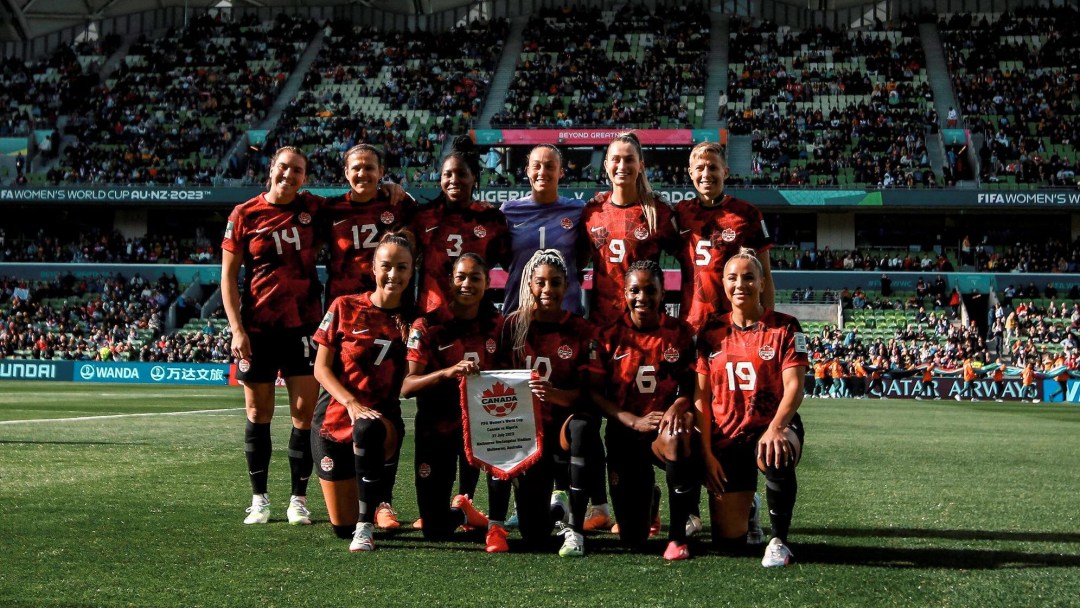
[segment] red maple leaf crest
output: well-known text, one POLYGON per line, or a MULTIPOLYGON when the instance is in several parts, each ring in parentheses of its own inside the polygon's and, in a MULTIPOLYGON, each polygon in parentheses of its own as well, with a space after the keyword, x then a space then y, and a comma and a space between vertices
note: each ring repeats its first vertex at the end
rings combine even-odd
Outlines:
POLYGON ((484 398, 490 398, 508 396, 514 395, 515 393, 512 389, 501 382, 497 382, 489 389, 482 391, 481 396, 484 398))

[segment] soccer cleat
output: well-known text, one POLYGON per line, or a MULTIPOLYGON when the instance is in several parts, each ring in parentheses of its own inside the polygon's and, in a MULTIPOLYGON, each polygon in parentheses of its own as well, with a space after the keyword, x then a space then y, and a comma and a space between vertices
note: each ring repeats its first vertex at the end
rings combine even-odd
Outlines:
POLYGON ((358 522, 352 540, 349 547, 350 552, 367 552, 372 551, 376 548, 373 541, 374 527, 374 523, 358 522))
POLYGON ((685 527, 685 531, 687 538, 691 538, 703 531, 703 525, 701 517, 691 513, 688 517, 685 527))
POLYGON ((419 518, 413 522, 411 526, 414 529, 422 529, 423 527, 423 522, 422 518, 419 518))
POLYGON ((1001 398, 995 398, 995 402, 1003 403, 1001 402, 1005 401, 1001 398))
POLYGON ((462 494, 454 497, 451 504, 451 507, 462 511, 466 518, 467 525, 475 529, 480 528, 488 528, 489 519, 484 514, 477 510, 470 499, 467 495, 462 494))
POLYGON ((767 546, 761 563, 763 567, 783 567, 789 565, 793 559, 793 555, 789 548, 778 538, 773 538, 767 546))
POLYGON ((605 530, 611 527, 612 523, 611 518, 607 510, 594 506, 586 512, 583 528, 586 531, 590 531, 605 530))
POLYGON ((506 520, 503 526, 508 529, 517 528, 519 524, 519 520, 517 511, 516 504, 511 514, 506 520))
POLYGON ((507 542, 508 532, 505 527, 497 524, 493 524, 489 526, 486 536, 486 546, 485 551, 489 553, 504 553, 509 551, 509 547, 507 542))
POLYGON ((398 520, 396 512, 388 502, 382 502, 377 509, 375 516, 375 527, 386 530, 399 528, 401 524, 398 520))
POLYGON ((584 556, 584 536, 569 527, 564 527, 560 533, 564 536, 564 541, 559 551, 559 557, 580 557, 584 556))
POLYGON ((920 400, 920 402, 923 398, 920 396, 915 396, 914 399, 916 400, 920 400))
POLYGON ((290 525, 311 525, 312 523, 310 511, 306 508, 306 499, 302 497, 292 496, 287 511, 287 516, 290 525))
POLYGON ((260 498, 254 498, 251 506, 244 511, 248 514, 243 522, 245 525, 258 524, 268 524, 270 517, 270 510, 269 501, 264 497, 260 498))
POLYGON ((981 401, 977 398, 972 397, 970 401, 973 402, 978 402, 981 401))
POLYGON ((662 523, 661 518, 659 513, 657 513, 649 529, 649 537, 654 537, 658 535, 661 531, 662 523))
POLYGON ((748 522, 748 530, 746 540, 747 544, 758 545, 764 543, 764 532, 762 528, 760 519, 761 505, 760 495, 755 492, 748 522))
POLYGON ((665 560, 672 561, 689 559, 690 555, 688 547, 685 543, 681 544, 673 540, 669 542, 663 556, 665 560))
POLYGON ((955 396, 955 400, 957 401, 961 401, 961 397, 959 394, 955 396))
POLYGON ((561 508, 562 513, 559 519, 563 524, 569 523, 570 511, 569 498, 567 492, 562 490, 556 490, 552 492, 550 503, 550 508, 553 514, 556 508, 561 508))

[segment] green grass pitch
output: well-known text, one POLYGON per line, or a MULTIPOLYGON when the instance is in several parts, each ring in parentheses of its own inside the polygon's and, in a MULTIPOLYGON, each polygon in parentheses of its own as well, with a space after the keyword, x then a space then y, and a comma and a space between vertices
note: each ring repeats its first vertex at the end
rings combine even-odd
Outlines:
MULTIPOLYGON (((365 606, 768 606, 1077 606, 1080 598, 1080 408, 1064 405, 892 401, 808 400, 801 409, 808 433, 791 542, 798 562, 785 569, 763 570, 757 558, 723 557, 710 552, 707 540, 692 545, 694 560, 665 564, 659 539, 646 555, 625 552, 608 533, 589 537, 584 560, 559 559, 555 539, 550 553, 487 555, 476 537, 443 544, 425 541, 415 530, 377 538, 377 552, 353 555, 330 531, 318 486, 313 480, 310 503, 319 525, 293 528, 283 521, 289 478, 285 452, 288 417, 280 407, 274 426, 275 454, 271 469, 272 523, 264 527, 240 524, 250 498, 242 451, 242 396, 238 388, 184 388, 8 382, 0 386, 0 606, 365 606)), ((412 437, 408 437, 394 500, 404 522, 416 517, 412 477, 412 437)), ((487 505, 483 489, 477 506, 487 505)))

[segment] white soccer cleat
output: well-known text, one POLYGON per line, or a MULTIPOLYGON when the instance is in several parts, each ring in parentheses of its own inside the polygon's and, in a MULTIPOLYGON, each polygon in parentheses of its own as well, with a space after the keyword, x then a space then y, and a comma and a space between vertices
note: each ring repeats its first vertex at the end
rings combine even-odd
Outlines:
POLYGON ((769 568, 776 567, 783 567, 789 565, 793 559, 793 555, 789 548, 785 545, 777 538, 773 538, 767 546, 761 562, 763 567, 769 568))
POLYGON ((761 545, 764 541, 764 532, 761 526, 760 514, 761 512, 761 498, 756 492, 753 497, 753 502, 748 524, 748 530, 746 540, 747 544, 754 545, 761 545))
POLYGON ((288 522, 292 525, 311 525, 312 523, 310 511, 306 508, 306 498, 297 496, 292 496, 287 511, 288 522))
POLYGON ((374 528, 374 523, 358 522, 352 540, 349 547, 350 552, 369 552, 375 550, 375 545, 373 540, 374 528))
POLYGON ((584 556, 584 536, 569 527, 565 527, 560 533, 564 536, 564 541, 562 546, 559 551, 559 557, 580 557, 584 556))
POLYGON ((258 524, 268 524, 270 517, 270 510, 269 501, 264 497, 255 497, 250 507, 246 509, 247 516, 243 522, 245 525, 258 524))
POLYGON ((691 538, 696 535, 702 532, 703 528, 703 524, 700 516, 694 514, 690 514, 685 525, 685 533, 687 538, 691 538))

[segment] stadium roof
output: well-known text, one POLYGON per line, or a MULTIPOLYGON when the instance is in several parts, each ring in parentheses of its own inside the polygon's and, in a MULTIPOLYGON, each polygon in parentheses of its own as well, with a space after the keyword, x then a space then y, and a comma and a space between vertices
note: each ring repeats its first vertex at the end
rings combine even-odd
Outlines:
MULTIPOLYGON (((208 8, 220 4, 222 0, 0 0, 0 40, 27 40, 57 30, 80 25, 96 20, 171 6, 186 7, 193 9, 208 8)), ((435 13, 452 8, 472 4, 474 0, 231 0, 234 7, 286 7, 309 4, 315 6, 327 6, 355 4, 401 14, 435 13)))
MULTIPOLYGON (((82 25, 97 20, 166 7, 186 7, 190 9, 207 9, 221 4, 223 0, 0 0, 0 41, 25 41, 58 30, 82 25)), ((437 13, 448 9, 474 4, 477 0, 230 0, 233 7, 273 7, 358 5, 394 13, 411 15, 437 13)), ((867 0, 827 0, 831 9, 865 4, 867 0)), ((806 6, 806 0, 771 0, 797 6, 806 6)))

